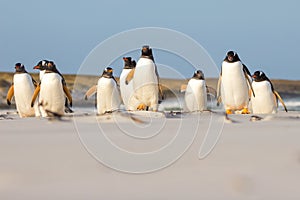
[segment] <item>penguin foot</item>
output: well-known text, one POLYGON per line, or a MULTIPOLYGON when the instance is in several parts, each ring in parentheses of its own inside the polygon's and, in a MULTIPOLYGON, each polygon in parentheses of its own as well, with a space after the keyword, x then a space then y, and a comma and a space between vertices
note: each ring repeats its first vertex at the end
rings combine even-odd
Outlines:
POLYGON ((249 110, 246 108, 245 107, 242 111, 242 114, 250 114, 249 110))
POLYGON ((226 109, 226 114, 233 114, 232 110, 228 109, 226 109))
POLYGON ((137 108, 137 110, 145 110, 146 109, 146 105, 144 104, 139 104, 137 108))

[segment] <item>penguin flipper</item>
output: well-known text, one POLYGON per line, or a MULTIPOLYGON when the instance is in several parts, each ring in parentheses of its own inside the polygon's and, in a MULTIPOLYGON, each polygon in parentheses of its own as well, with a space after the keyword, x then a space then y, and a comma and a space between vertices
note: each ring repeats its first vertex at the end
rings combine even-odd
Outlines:
POLYGON ((7 104, 10 105, 11 105, 11 100, 14 95, 14 85, 11 85, 11 86, 8 91, 7 94, 6 101, 7 99, 7 104))
POLYGON ((32 82, 36 88, 38 84, 31 76, 32 82))
POLYGON ((37 86, 32 97, 31 103, 31 107, 33 107, 35 101, 40 91, 40 84, 38 85, 37 86))
POLYGON ((97 89, 97 85, 94 85, 89 89, 88 90, 85 94, 85 100, 86 100, 90 97, 96 93, 97 89))
POLYGON ((128 74, 125 80, 125 84, 128 85, 129 83, 133 78, 135 70, 135 68, 133 68, 128 74))
POLYGON ((63 85, 63 90, 69 101, 71 108, 72 106, 72 97, 70 92, 66 85, 63 85))
POLYGON ((162 89, 162 85, 160 84, 158 84, 159 93, 161 100, 165 100, 165 97, 162 89))
POLYGON ((180 92, 182 93, 186 91, 187 85, 188 84, 182 84, 180 88, 180 92))
POLYGON ((278 92, 274 90, 275 91, 273 91, 275 95, 279 100, 283 106, 286 112, 288 112, 288 111, 284 102, 278 92))
POLYGON ((250 88, 253 95, 254 98, 255 96, 254 89, 253 89, 251 81, 247 73, 248 72, 244 72, 245 77, 248 84, 250 88))
POLYGON ((220 74, 217 85, 217 106, 219 106, 222 101, 221 96, 221 88, 222 74, 220 74))

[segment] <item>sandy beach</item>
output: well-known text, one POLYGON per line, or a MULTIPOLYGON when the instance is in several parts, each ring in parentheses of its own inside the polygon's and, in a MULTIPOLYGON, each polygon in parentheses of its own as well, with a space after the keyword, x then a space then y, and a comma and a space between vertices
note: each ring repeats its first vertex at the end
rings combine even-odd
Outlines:
MULTIPOLYGON (((1 112, 0 154, 1 158, 0 173, 0 199, 7 199, 299 199, 300 195, 298 187, 300 183, 300 149, 299 144, 300 112, 294 112, 265 116, 260 121, 250 121, 252 115, 231 115, 229 120, 221 113, 213 113, 191 114, 179 116, 161 115, 142 116, 137 113, 129 115, 118 114, 96 117, 92 110, 79 110, 74 117, 68 116, 58 120, 52 120, 32 118, 20 119, 16 114, 1 112), (102 134, 106 135, 114 144, 131 153, 140 153, 155 152, 170 141, 185 136, 191 140, 185 142, 188 146, 175 161, 157 170, 153 170, 156 164, 163 163, 166 156, 149 157, 144 160, 136 159, 119 158, 112 152, 97 152, 97 146, 93 147, 89 140, 96 144, 102 144, 98 140, 102 134), (201 148, 207 134, 213 134, 213 130, 221 130, 217 144, 207 156, 200 159, 201 148), (153 160, 151 173, 143 173, 143 165, 139 162, 148 160, 153 160), (139 174, 121 172, 112 168, 141 170, 139 174), (129 128, 132 134, 140 133, 141 139, 125 133, 129 128), (155 136, 147 135, 155 129, 158 131, 155 136), (106 161, 113 163, 111 166, 106 166, 106 161), (120 159, 115 165, 113 159, 120 159), (182 132, 177 134, 178 126, 182 132)), ((181 142, 176 150, 181 148, 181 142)))

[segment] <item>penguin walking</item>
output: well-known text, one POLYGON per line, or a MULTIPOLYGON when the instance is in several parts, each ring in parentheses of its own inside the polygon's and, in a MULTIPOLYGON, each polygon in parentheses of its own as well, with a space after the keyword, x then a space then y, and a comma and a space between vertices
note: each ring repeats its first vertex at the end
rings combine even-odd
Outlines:
MULTIPOLYGON (((45 75, 47 65, 50 63, 53 65, 52 70, 56 73, 57 73, 61 76, 63 83, 64 87, 67 87, 66 82, 63 76, 57 69, 54 63, 52 62, 54 61, 43 60, 41 61, 37 62, 39 63, 32 69, 36 69, 40 70, 39 75, 40 82, 42 80, 44 73, 45 75)), ((72 105, 69 105, 70 101, 68 104, 68 99, 66 96, 65 101, 65 112, 68 113, 73 113, 73 110, 69 107, 72 107, 72 105)))
POLYGON ((97 113, 98 115, 102 115, 106 113, 110 113, 114 111, 118 110, 121 103, 121 99, 120 94, 117 83, 113 75, 113 69, 110 67, 106 67, 108 68, 105 68, 100 78, 99 79, 96 87, 94 86, 90 88, 86 94, 85 99, 92 95, 96 92, 97 94, 97 113))
POLYGON ((130 57, 123 57, 124 65, 124 67, 121 73, 120 78, 120 91, 123 102, 125 106, 126 110, 135 110, 137 107, 138 106, 138 102, 134 96, 133 82, 131 81, 127 82, 126 79, 130 73, 131 75, 133 71, 134 71, 136 66, 136 62, 130 57))
POLYGON ((30 106, 31 102, 31 98, 34 92, 35 88, 37 84, 36 82, 26 70, 24 65, 20 63, 16 63, 15 66, 15 73, 13 78, 13 82, 7 93, 7 104, 11 106, 11 100, 14 95, 15 98, 16 106, 18 113, 21 118, 27 117, 40 116, 40 112, 39 111, 37 102, 33 101, 33 107, 30 106))
POLYGON ((133 81, 134 97, 137 99, 138 103, 136 110, 147 110, 149 109, 154 111, 158 111, 159 95, 159 78, 156 65, 155 66, 152 50, 149 46, 143 46, 141 52, 141 56, 137 63, 135 70, 133 72, 133 76, 132 76, 130 72, 126 80, 129 82, 131 76, 133 77, 132 80, 133 81))
POLYGON ((64 115, 65 103, 65 95, 66 95, 70 103, 71 106, 72 104, 72 97, 69 90, 64 82, 64 80, 61 75, 58 71, 54 62, 50 61, 49 61, 46 66, 46 70, 40 82, 40 83, 35 90, 33 95, 32 97, 31 106, 33 106, 33 101, 34 103, 39 93, 39 104, 41 105, 40 110, 43 118, 44 117, 48 117, 48 112, 56 113, 60 115, 64 115))
POLYGON ((255 98, 252 93, 251 97, 252 111, 255 114, 270 114, 277 113, 278 103, 278 99, 279 99, 287 113, 287 109, 282 99, 279 94, 275 91, 272 83, 263 71, 256 71, 252 76, 253 79, 252 86, 255 93, 255 98))
POLYGON ((196 70, 193 76, 189 81, 186 88, 185 93, 184 99, 185 101, 185 105, 188 111, 193 112, 198 111, 202 111, 207 110, 207 88, 204 76, 204 73, 200 70, 196 70))
MULTIPOLYGON (((227 114, 231 114, 236 111, 241 111, 242 114, 249 114, 248 105, 250 97, 250 93, 249 87, 253 91, 251 84, 251 75, 247 67, 241 62, 239 57, 237 53, 233 51, 229 51, 226 56, 222 64, 220 77, 219 77, 217 93, 218 105, 222 101, 225 108, 227 114)), ((255 95, 254 91, 253 93, 254 97, 255 95)))

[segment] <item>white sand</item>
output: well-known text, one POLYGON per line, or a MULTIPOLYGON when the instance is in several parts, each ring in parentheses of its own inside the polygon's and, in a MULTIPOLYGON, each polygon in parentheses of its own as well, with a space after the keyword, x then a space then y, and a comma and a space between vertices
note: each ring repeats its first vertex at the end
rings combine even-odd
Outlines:
MULTIPOLYGON (((213 151, 204 159, 198 159, 199 150, 209 126, 210 121, 213 116, 212 128, 222 126, 225 118, 221 115, 205 113, 198 119, 198 115, 186 116, 184 120, 178 119, 153 118, 151 124, 148 118, 136 117, 148 123, 142 124, 135 124, 129 117, 117 116, 118 128, 113 118, 88 116, 77 116, 73 120, 66 118, 67 121, 49 121, 45 119, 21 119, 14 115, 12 120, 8 119, 0 120, 0 199, 6 200, 15 199, 73 199, 147 199, 151 200, 156 199, 262 199, 300 199, 300 132, 299 113, 281 113, 271 117, 263 116, 265 120, 254 122, 249 122, 250 116, 235 115, 229 116, 238 123, 224 123, 221 136, 213 151), (199 129, 191 146, 175 163, 163 169, 152 173, 138 174, 122 173, 105 166, 92 157, 83 146, 76 131, 74 120, 81 136, 91 135, 96 141, 98 136, 94 134, 94 127, 98 127, 97 120, 114 143, 129 151, 138 152, 147 152, 156 150, 172 139, 180 123, 191 124, 185 127, 186 137, 192 137, 195 130, 195 119, 199 120, 199 129), (118 133, 122 129, 149 138, 137 139, 118 133), (158 129, 158 135, 154 136, 149 135, 154 129, 158 129), (138 127, 147 127, 140 132, 138 127)), ((128 167, 132 164, 139 167, 139 163, 129 163, 128 167)), ((127 159, 120 159, 120 163, 124 163, 127 159)), ((104 155, 110 155, 109 151, 104 155)))

